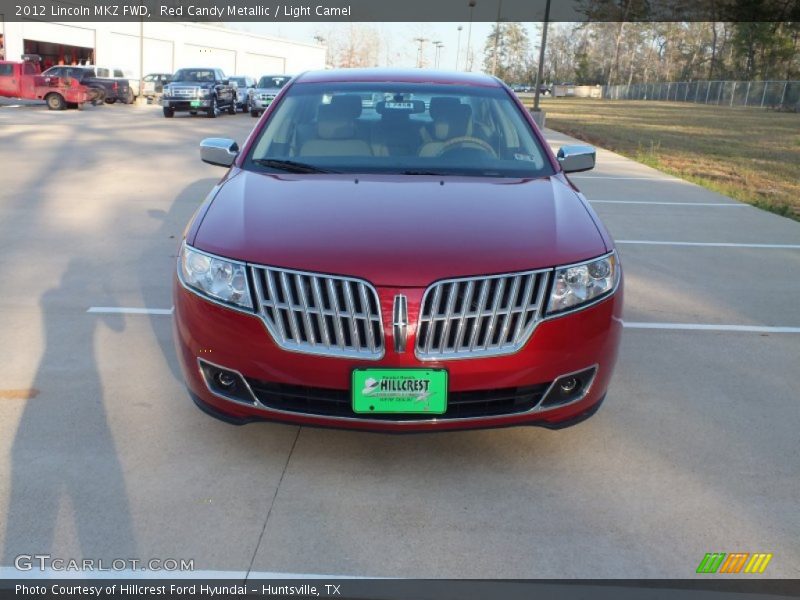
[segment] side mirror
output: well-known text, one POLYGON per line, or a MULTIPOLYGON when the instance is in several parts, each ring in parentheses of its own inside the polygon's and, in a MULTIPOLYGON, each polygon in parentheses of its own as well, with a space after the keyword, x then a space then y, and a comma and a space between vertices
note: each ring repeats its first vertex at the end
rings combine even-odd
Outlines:
POLYGON ((201 161, 214 165, 226 167, 231 167, 239 152, 238 144, 233 139, 219 138, 205 138, 200 145, 201 161))
POLYGON ((583 145, 568 145, 560 148, 557 154, 557 159, 565 173, 570 173, 590 170, 595 167, 596 159, 596 151, 593 146, 583 145))

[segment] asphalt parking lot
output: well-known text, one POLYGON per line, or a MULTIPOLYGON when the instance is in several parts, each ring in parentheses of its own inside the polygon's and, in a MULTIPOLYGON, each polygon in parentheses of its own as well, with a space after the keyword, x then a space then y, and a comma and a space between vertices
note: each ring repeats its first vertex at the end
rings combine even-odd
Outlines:
MULTIPOLYGON (((244 575, 269 573, 391 577, 691 578, 706 552, 768 552, 774 555, 763 577, 800 578, 800 417, 797 376, 800 354, 800 224, 739 203, 602 150, 596 170, 574 177, 618 241, 626 277, 625 333, 615 377, 603 408, 587 422, 561 432, 530 428, 399 436, 303 428, 277 424, 225 425, 198 411, 186 393, 172 347, 170 282, 183 226, 224 170, 199 162, 197 145, 204 136, 233 137, 241 143, 256 121, 248 115, 164 120, 159 108, 116 105, 53 113, 40 106, 0 107, 0 384, 0 574, 10 576, 17 555, 43 553, 65 558, 194 559, 195 569, 244 575)), ((568 139, 548 131, 554 147, 568 139)))

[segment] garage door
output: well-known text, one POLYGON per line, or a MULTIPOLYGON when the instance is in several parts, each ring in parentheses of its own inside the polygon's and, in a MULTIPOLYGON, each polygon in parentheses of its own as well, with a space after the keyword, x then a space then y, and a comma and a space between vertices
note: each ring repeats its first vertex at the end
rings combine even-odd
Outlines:
POLYGON ((238 74, 252 76, 258 78, 264 75, 285 73, 285 58, 247 52, 242 55, 238 74))
POLYGON ((186 43, 184 56, 186 61, 185 67, 202 67, 219 68, 223 70, 226 75, 231 75, 236 74, 236 55, 235 51, 199 46, 186 43))

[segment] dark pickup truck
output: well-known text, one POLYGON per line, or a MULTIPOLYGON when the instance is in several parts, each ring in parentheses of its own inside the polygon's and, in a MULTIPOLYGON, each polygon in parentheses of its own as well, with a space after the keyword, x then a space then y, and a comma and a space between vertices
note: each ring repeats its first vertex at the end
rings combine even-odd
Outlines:
POLYGON ((124 80, 98 77, 93 66, 53 66, 43 73, 44 76, 54 76, 63 78, 68 77, 75 79, 81 84, 99 91, 101 96, 94 102, 97 103, 104 99, 107 103, 112 103, 119 100, 126 103, 130 103, 132 97, 128 82, 124 80))
POLYGON ((210 68, 187 68, 178 70, 173 76, 171 83, 164 87, 162 98, 163 113, 165 117, 170 118, 174 116, 175 112, 188 112, 195 114, 200 111, 205 112, 207 117, 212 118, 216 117, 224 107, 230 114, 236 114, 236 96, 234 88, 229 80, 220 69, 210 68))

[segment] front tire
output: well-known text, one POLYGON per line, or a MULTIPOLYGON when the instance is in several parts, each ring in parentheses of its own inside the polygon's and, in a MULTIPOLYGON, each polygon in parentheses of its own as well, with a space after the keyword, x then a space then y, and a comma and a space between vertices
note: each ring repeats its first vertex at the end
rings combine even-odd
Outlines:
POLYGON ((51 93, 46 96, 45 100, 47 104, 49 110, 63 110, 66 105, 64 98, 60 94, 56 93, 51 93))
POLYGON ((132 90, 129 87, 126 97, 124 101, 125 104, 133 104, 135 100, 135 97, 132 90))
POLYGON ((163 107, 163 114, 165 118, 173 118, 175 112, 173 108, 167 107, 163 107))
POLYGON ((255 118, 259 117, 259 111, 254 109, 251 109, 250 112, 251 116, 255 118))
POLYGON ((231 115, 235 115, 237 111, 235 101, 231 101, 233 102, 228 106, 227 112, 231 115))
POLYGON ((216 118, 217 114, 217 104, 216 99, 213 95, 210 100, 210 105, 207 112, 207 118, 216 118))

